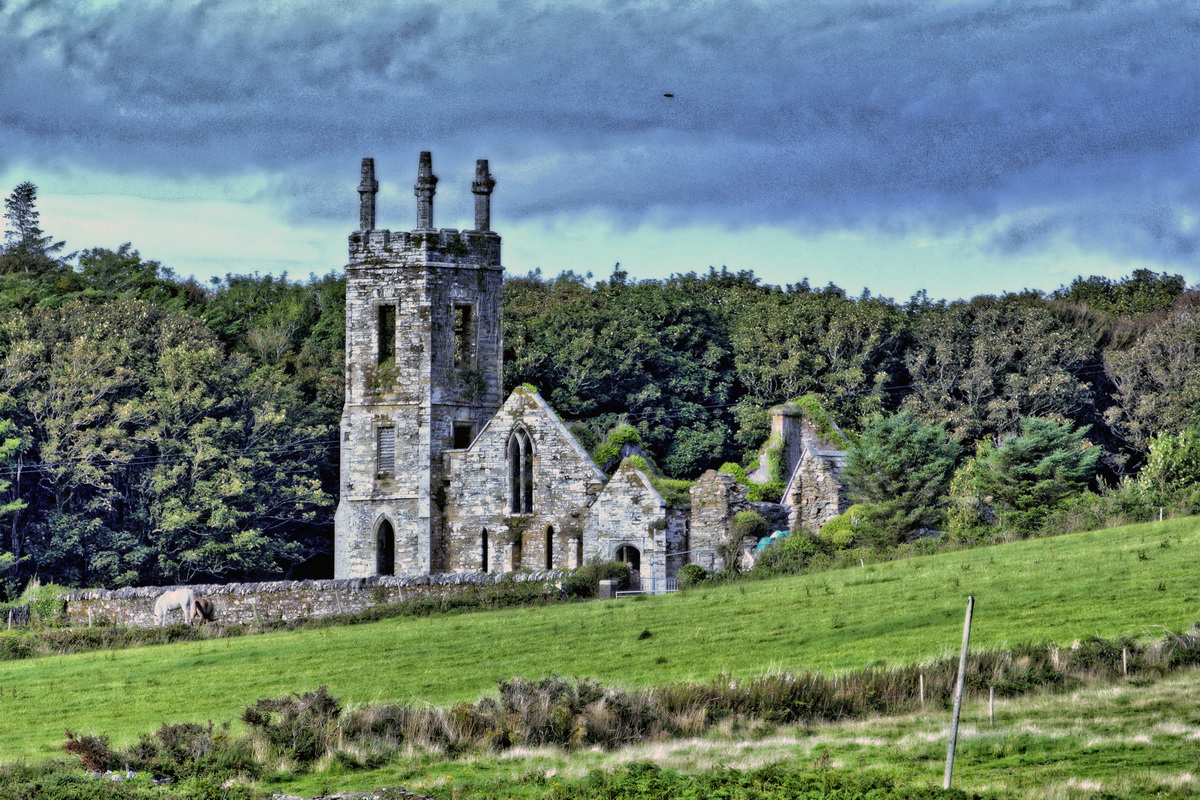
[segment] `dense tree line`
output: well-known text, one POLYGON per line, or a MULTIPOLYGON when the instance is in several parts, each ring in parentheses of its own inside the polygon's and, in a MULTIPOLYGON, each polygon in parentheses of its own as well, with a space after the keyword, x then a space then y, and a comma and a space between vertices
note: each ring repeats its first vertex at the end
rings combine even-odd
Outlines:
MULTIPOLYGON (((336 274, 299 281, 269 276, 230 276, 204 285, 178 276, 127 246, 68 254, 38 226, 35 186, 23 183, 6 202, 6 235, 0 262, 0 578, 11 590, 31 575, 81 586, 327 574, 338 466, 337 427, 343 392, 344 280, 336 274)), ((1030 419, 1050 421, 1094 446, 1102 481, 1136 473, 1161 437, 1182 437, 1171 452, 1187 452, 1200 404, 1200 295, 1177 276, 1138 270, 1126 279, 1081 278, 1051 294, 1028 291, 946 303, 919 294, 906 302, 801 284, 766 286, 751 273, 715 270, 641 282, 617 268, 606 280, 577 275, 513 277, 504 285, 505 388, 532 382, 583 438, 598 439, 621 422, 635 427, 644 447, 668 476, 691 477, 725 462, 744 462, 766 438, 769 407, 812 394, 847 432, 872 431, 899 444, 914 439, 953 460, 996 458, 980 450, 1029 433, 1030 419), (946 443, 916 427, 937 423, 946 443)), ((913 525, 931 522, 902 498, 923 493, 913 482, 863 491, 892 496, 885 514, 913 525)), ((950 475, 930 466, 933 484, 948 487, 950 475)))

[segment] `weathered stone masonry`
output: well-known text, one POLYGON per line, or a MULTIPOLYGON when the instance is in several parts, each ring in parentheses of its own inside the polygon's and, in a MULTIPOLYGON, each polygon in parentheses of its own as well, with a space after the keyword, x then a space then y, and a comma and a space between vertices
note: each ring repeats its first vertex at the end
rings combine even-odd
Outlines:
MULTIPOLYGON (((691 506, 668 507, 648 476, 626 463, 610 480, 595 464, 536 390, 524 386, 502 399, 501 297, 503 280, 500 237, 491 230, 490 202, 495 183, 486 161, 479 160, 471 187, 475 200, 475 230, 461 231, 432 227, 436 186, 430 153, 423 152, 418 161, 416 229, 404 232, 376 229, 374 161, 362 160, 359 229, 350 235, 346 319, 346 397, 342 420, 341 494, 335 518, 335 577, 352 578, 401 573, 495 572, 573 568, 594 557, 627 561, 643 590, 659 591, 687 562, 722 569, 719 552, 737 512, 753 507, 778 528, 787 524, 778 505, 749 504, 731 477, 706 474, 692 491, 691 506)), ((773 437, 784 445, 777 454, 791 479, 786 494, 794 526, 817 527, 846 507, 840 484, 841 453, 793 406, 774 410, 773 437)))
MULTIPOLYGON (((342 577, 453 570, 444 539, 444 452, 471 442, 500 406, 501 358, 500 310, 502 283, 499 236, 487 230, 490 214, 486 203, 493 184, 485 161, 479 161, 474 189, 478 198, 476 220, 485 230, 433 230, 433 199, 436 183, 429 153, 421 153, 416 189, 419 227, 410 233, 362 228, 351 235, 347 276, 345 404, 342 421, 341 495, 335 519, 335 576, 342 577)), ((365 159, 360 187, 360 225, 374 225, 374 161, 365 159)))
MULTIPOLYGON (((429 597, 453 596, 471 592, 476 587, 500 582, 501 575, 459 574, 386 576, 340 580, 283 581, 214 585, 195 585, 190 587, 198 597, 208 597, 216 603, 218 622, 249 624, 357 613, 373 606, 429 597)), ((154 625, 153 608, 155 599, 164 592, 177 587, 133 587, 117 590, 80 590, 63 595, 70 625, 111 624, 148 627, 154 625)), ((542 583, 545 593, 557 593, 563 572, 531 572, 509 577, 518 581, 542 583)))

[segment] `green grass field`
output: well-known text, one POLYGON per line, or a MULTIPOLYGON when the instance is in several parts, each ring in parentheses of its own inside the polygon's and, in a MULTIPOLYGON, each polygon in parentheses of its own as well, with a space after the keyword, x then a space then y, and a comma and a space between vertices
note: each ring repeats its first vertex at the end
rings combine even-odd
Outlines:
POLYGON ((1200 519, 1184 519, 1017 543, 786 579, 699 589, 671 596, 424 618, 400 618, 370 624, 0 663, 0 760, 39 759, 59 754, 64 729, 109 735, 121 744, 166 722, 234 719, 252 701, 327 685, 333 695, 350 702, 403 701, 443 704, 488 693, 503 677, 564 674, 632 686, 679 680, 707 680, 722 672, 747 675, 780 668, 839 670, 874 664, 902 665, 957 651, 967 594, 977 596, 972 647, 985 648, 1025 641, 1069 641, 1091 635, 1108 637, 1183 628, 1200 618, 1194 564, 1200 541, 1200 519))

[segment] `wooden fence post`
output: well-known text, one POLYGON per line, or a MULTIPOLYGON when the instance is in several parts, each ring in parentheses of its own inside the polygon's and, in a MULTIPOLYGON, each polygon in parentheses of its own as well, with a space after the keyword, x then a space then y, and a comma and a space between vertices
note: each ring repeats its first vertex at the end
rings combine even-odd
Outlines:
POLYGON ((954 760, 965 680, 966 665, 974 601, 974 596, 969 596, 965 618, 961 652, 960 657, 949 737, 946 763, 944 774, 943 789, 948 791, 951 787, 954 760))

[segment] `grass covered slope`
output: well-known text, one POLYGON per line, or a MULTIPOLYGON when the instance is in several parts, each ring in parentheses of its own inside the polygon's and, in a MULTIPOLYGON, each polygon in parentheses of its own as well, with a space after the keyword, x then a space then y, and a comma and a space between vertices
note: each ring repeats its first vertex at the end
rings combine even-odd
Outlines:
POLYGON ((972 646, 978 649, 1025 641, 1067 641, 1091 635, 1111 636, 1187 626, 1199 618, 1193 564, 1200 540, 1200 519, 1185 519, 1018 543, 786 579, 694 590, 682 595, 424 618, 400 618, 371 624, 0 663, 0 760, 43 758, 58 753, 65 729, 110 735, 122 744, 167 722, 234 719, 252 701, 327 685, 334 696, 352 702, 388 700, 446 704, 490 692, 501 677, 557 674, 592 677, 611 684, 646 685, 679 680, 707 680, 724 671, 744 676, 775 668, 841 670, 872 664, 904 665, 957 650, 966 595, 977 596, 972 646))

